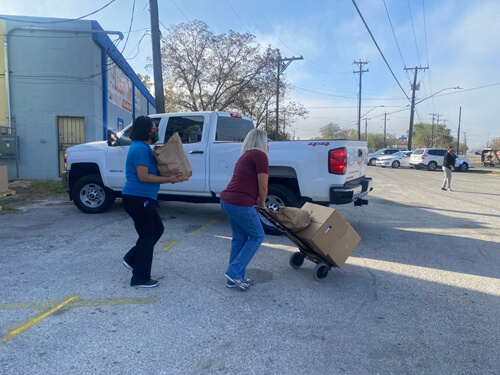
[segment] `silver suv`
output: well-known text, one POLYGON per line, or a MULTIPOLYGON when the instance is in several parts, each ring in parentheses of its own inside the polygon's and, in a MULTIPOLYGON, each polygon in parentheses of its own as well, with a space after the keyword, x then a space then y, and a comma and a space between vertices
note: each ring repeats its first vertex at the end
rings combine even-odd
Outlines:
MULTIPOLYGON (((445 154, 447 153, 447 149, 435 148, 417 148, 413 153, 410 158, 409 164, 416 169, 426 168, 431 171, 433 171, 442 166, 444 159, 445 154)), ((457 157, 455 164, 455 167, 459 170, 463 172, 467 171, 471 164, 470 160, 465 157, 457 157)))

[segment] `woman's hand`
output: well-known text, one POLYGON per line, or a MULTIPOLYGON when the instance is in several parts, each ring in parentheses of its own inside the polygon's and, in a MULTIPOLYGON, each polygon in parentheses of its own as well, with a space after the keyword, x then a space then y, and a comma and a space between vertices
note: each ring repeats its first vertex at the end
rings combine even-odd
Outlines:
POLYGON ((182 178, 182 174, 179 173, 179 174, 166 177, 162 177, 164 180, 165 181, 161 183, 169 183, 173 184, 181 182, 183 182, 182 178))
POLYGON ((167 176, 160 176, 154 175, 149 173, 147 166, 142 165, 138 165, 136 169, 137 171, 138 177, 141 182, 154 183, 170 183, 174 184, 175 183, 182 182, 181 175, 180 173, 178 174, 166 177, 167 176))
POLYGON ((453 166, 449 166, 451 167, 451 171, 455 171, 455 167, 453 166))

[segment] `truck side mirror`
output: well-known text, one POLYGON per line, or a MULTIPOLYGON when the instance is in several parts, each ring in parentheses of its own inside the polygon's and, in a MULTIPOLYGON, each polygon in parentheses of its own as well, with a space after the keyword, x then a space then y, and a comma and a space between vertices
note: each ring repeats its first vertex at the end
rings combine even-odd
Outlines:
POLYGON ((111 130, 108 130, 107 133, 107 140, 108 146, 112 146, 113 142, 115 142, 117 138, 115 132, 111 130))

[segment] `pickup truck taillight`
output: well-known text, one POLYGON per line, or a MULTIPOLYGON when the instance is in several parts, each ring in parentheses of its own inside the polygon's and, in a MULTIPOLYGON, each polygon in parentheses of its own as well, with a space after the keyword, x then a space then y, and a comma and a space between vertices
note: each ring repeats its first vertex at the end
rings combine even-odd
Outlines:
POLYGON ((329 173, 343 175, 345 175, 346 171, 347 159, 347 151, 345 147, 341 148, 334 149, 329 151, 329 173))

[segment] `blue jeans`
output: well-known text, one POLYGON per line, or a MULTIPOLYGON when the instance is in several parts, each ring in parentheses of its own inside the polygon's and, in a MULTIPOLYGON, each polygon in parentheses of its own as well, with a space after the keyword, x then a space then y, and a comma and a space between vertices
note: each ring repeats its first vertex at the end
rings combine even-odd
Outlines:
POLYGON ((223 211, 227 216, 232 228, 232 235, 231 250, 229 264, 226 273, 230 277, 236 279, 244 279, 246 268, 249 263, 265 238, 265 234, 260 220, 255 207, 244 207, 232 205, 221 200, 220 204, 223 211))

